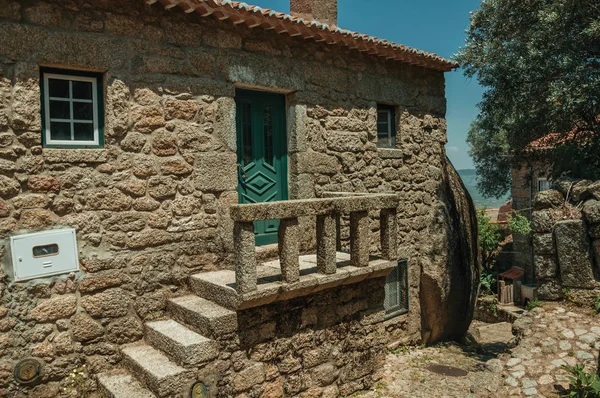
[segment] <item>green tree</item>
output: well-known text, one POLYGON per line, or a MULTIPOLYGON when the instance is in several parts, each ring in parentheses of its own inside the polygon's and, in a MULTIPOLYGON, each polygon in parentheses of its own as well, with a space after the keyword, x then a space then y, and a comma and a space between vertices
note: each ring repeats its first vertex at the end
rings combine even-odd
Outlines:
MULTIPOLYGON (((584 173, 600 165, 599 137, 600 127, 600 56, 600 2, 596 0, 483 0, 479 9, 472 14, 465 47, 461 48, 456 58, 463 68, 466 76, 476 78, 486 90, 480 105, 480 112, 468 135, 468 140, 479 178, 479 187, 486 196, 499 196, 509 190, 511 167, 534 161, 539 154, 528 149, 529 142, 555 131, 565 136, 571 132, 577 135, 592 132, 583 142, 589 149, 579 152, 567 162, 556 162, 553 174, 568 173, 584 173)), ((562 144, 558 144, 552 159, 564 160, 562 144)))
POLYGON ((494 265, 494 260, 498 253, 501 236, 500 230, 498 224, 492 223, 490 217, 486 214, 485 209, 479 211, 477 216, 478 222, 478 229, 479 243, 482 255, 482 267, 484 271, 491 271, 494 265))

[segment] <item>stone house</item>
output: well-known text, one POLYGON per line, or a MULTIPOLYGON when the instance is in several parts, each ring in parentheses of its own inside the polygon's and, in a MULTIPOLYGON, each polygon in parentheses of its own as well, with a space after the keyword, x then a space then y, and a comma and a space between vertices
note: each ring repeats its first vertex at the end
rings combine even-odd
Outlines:
POLYGON ((478 255, 473 204, 446 156, 444 73, 457 65, 432 54, 338 28, 336 0, 291 0, 292 16, 227 0, 21 0, 1 0, 0 5, 0 258, 2 262, 0 321, 0 396, 59 397, 70 371, 85 366, 91 377, 89 388, 116 397, 170 397, 194 395, 227 397, 344 396, 371 386, 378 380, 379 363, 388 346, 461 337, 470 323, 478 279, 478 255))
MULTIPOLYGON (((531 164, 513 168, 511 172, 512 181, 511 186, 512 209, 531 220, 533 209, 533 202, 537 193, 550 189, 551 182, 547 175, 548 165, 541 160, 531 164)), ((533 256, 531 241, 530 237, 513 234, 513 244, 514 256, 512 256, 515 264, 526 271, 526 279, 529 283, 534 279, 533 256)))
MULTIPOLYGON (((551 133, 529 143, 529 148, 535 155, 533 159, 526 164, 512 169, 511 174, 512 181, 511 186, 512 209, 527 217, 531 220, 533 216, 535 199, 538 193, 552 189, 550 151, 558 144, 571 141, 572 135, 565 136, 555 133, 551 133)), ((534 281, 536 274, 536 269, 534 265, 534 252, 531 239, 527 237, 513 235, 515 253, 514 260, 517 265, 526 270, 526 275, 529 282, 534 281)), ((578 202, 586 187, 582 185, 576 185, 569 195, 571 200, 578 202)))

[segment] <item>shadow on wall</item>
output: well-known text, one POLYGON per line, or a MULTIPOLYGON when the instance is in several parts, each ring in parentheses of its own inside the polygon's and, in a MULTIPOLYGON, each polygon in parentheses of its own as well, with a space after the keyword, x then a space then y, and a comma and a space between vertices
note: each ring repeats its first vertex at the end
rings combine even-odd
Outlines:
POLYGON ((443 163, 442 202, 437 206, 435 218, 430 228, 432 239, 430 251, 421 264, 420 297, 421 308, 422 336, 423 341, 430 344, 442 340, 462 340, 472 320, 478 291, 481 257, 478 242, 476 208, 460 177, 447 157, 443 163))
MULTIPOLYGON (((385 278, 377 278, 303 297, 245 310, 238 311, 238 333, 224 344, 231 353, 234 367, 245 367, 244 373, 252 372, 261 375, 257 382, 262 382, 265 374, 274 374, 286 394, 295 395, 313 385, 325 387, 337 384, 340 395, 349 395, 355 391, 369 387, 372 383, 371 377, 380 366, 387 349, 389 334, 394 332, 393 328, 403 329, 407 324, 398 321, 393 327, 382 322, 384 314, 383 307, 385 278)), ((222 373, 222 378, 218 381, 220 392, 228 396, 234 396, 241 378, 234 372, 222 373)))

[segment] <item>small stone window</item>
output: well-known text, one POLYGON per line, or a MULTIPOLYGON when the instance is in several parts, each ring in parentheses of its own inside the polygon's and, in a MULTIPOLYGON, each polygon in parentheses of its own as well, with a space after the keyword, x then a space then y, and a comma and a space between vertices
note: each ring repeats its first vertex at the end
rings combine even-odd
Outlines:
POLYGON ((537 192, 540 192, 551 189, 550 188, 550 181, 546 178, 538 178, 537 181, 537 192))
POLYGON ((377 131, 378 141, 377 146, 384 148, 396 148, 396 127, 395 110, 393 106, 378 104, 377 109, 378 118, 377 119, 377 131))
POLYGON ((398 265, 387 277, 385 287, 385 294, 384 307, 386 314, 386 318, 390 318, 407 313, 409 308, 408 301, 408 260, 404 259, 402 260, 398 260, 398 265))
POLYGON ((42 69, 41 73, 42 113, 42 142, 44 147, 60 148, 64 147, 95 148, 102 147, 104 143, 103 130, 103 116, 102 75, 97 73, 51 69, 42 69))

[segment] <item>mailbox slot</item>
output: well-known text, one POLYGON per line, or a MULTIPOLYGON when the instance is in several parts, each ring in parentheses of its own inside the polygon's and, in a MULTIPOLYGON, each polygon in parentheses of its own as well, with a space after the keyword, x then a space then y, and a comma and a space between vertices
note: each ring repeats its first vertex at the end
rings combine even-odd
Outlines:
POLYGON ((79 264, 75 229, 66 229, 54 230, 14 236, 10 238, 11 253, 14 278, 15 281, 23 281, 38 278, 46 277, 68 273, 79 270, 79 264))

